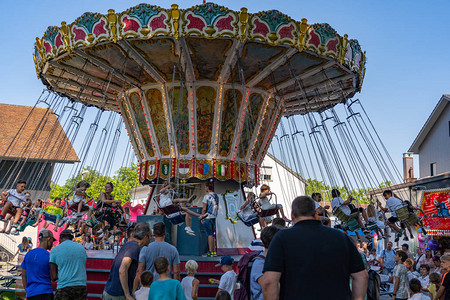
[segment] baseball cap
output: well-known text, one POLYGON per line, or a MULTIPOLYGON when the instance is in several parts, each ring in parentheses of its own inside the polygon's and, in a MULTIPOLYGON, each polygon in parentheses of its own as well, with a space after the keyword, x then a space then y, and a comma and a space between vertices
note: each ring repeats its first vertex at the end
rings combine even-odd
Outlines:
POLYGON ((73 239, 73 234, 71 230, 65 229, 67 230, 63 230, 60 234, 60 237, 64 236, 69 237, 71 238, 69 239, 73 239))
POLYGON ((228 256, 222 256, 220 261, 221 262, 216 265, 216 267, 218 267, 224 265, 232 265, 234 261, 234 259, 232 257, 228 256))
POLYGON ((45 238, 52 237, 56 242, 56 240, 53 235, 53 233, 49 230, 44 229, 39 232, 39 239, 41 238, 45 238))

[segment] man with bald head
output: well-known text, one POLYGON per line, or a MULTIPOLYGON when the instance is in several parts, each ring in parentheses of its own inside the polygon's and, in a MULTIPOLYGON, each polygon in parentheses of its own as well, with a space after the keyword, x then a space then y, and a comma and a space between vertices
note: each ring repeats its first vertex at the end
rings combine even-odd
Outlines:
POLYGON ((282 230, 277 233, 271 242, 264 265, 262 284, 264 299, 305 299, 364 300, 366 292, 368 276, 361 257, 352 241, 343 232, 322 225, 320 221, 315 219, 315 203, 310 197, 300 196, 293 200, 291 217, 295 225, 291 228, 282 230), (350 276, 352 280, 351 289, 349 280, 350 276))

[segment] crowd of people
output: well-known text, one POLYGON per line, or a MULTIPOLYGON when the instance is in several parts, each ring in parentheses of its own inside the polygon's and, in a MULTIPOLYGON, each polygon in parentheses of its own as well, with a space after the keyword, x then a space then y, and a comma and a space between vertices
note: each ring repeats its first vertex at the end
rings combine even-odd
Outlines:
MULTIPOLYGON (((419 210, 406 201, 402 201, 390 191, 385 191, 386 206, 370 204, 365 210, 352 204, 354 197, 342 200, 339 190, 332 189, 331 211, 341 220, 337 230, 331 228, 329 206, 321 206, 321 193, 315 193, 310 197, 305 196, 297 197, 292 203, 290 220, 285 215, 282 205, 270 202, 270 186, 262 185, 260 196, 249 194, 240 211, 240 218, 248 220, 257 218, 261 228, 261 237, 251 243, 248 253, 239 262, 239 274, 234 266, 235 262, 231 256, 222 256, 218 265, 223 273, 220 279, 211 278, 209 283, 218 285, 216 299, 232 299, 246 293, 250 299, 295 299, 299 295, 306 299, 365 299, 368 282, 368 272, 379 272, 386 276, 383 281, 393 283, 393 299, 450 299, 450 277, 446 275, 450 267, 450 255, 443 253, 433 256, 430 250, 421 253, 419 248, 416 256, 409 252, 408 244, 404 244, 401 249, 394 250, 391 242, 387 242, 387 247, 379 255, 371 243, 373 230, 378 234, 378 240, 389 238, 388 226, 395 233, 397 242, 401 236, 408 240, 406 233, 410 224, 397 216, 398 208, 404 205, 411 214, 419 210), (358 235, 356 246, 348 234, 348 222, 352 219, 357 223, 369 242, 363 244, 358 235), (242 271, 249 266, 248 261, 252 262, 247 278, 242 277, 242 271), (265 211, 275 211, 279 218, 267 217, 265 211), (392 217, 385 219, 384 213, 390 211, 392 217)), ((2 194, 3 208, 0 217, 10 221, 15 230, 24 224, 36 225, 44 219, 44 229, 39 232, 39 248, 31 250, 29 238, 24 238, 16 254, 25 254, 22 264, 22 275, 28 299, 53 299, 50 281, 57 281, 56 299, 86 299, 86 250, 115 248, 118 252, 114 259, 102 297, 106 300, 128 299, 196 299, 201 285, 196 277, 198 263, 192 259, 185 264, 187 276, 180 278, 180 259, 177 249, 165 241, 166 229, 164 223, 156 223, 151 230, 147 223, 131 224, 129 215, 112 195, 113 184, 107 183, 94 208, 86 205, 88 183, 82 180, 77 184, 73 197, 67 201, 67 208, 72 211, 71 216, 62 215, 56 209, 49 216, 39 201, 30 206, 25 191, 26 182, 19 181, 15 189, 2 194), (55 239, 52 231, 48 229, 50 222, 55 228, 64 224, 66 229, 60 233, 59 245, 52 249, 55 239), (32 263, 41 256, 39 264, 32 263), (67 230, 71 224, 75 231, 67 230)), ((219 203, 218 197, 214 192, 213 182, 208 181, 205 185, 202 212, 198 214, 185 207, 181 209, 186 225, 186 234, 196 236, 191 227, 191 216, 198 217, 208 237, 208 257, 216 257, 215 227, 219 203)), ((196 198, 177 198, 174 185, 166 184, 157 195, 160 207, 190 203, 196 198)), ((52 207, 61 208, 61 199, 55 199, 52 207)))

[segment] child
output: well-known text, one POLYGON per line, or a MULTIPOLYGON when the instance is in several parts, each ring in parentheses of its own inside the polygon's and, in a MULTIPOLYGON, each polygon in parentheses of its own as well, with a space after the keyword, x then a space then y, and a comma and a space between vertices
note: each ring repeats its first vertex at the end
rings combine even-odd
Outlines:
POLYGON ((202 201, 203 204, 201 220, 204 228, 208 237, 208 246, 209 250, 207 256, 212 257, 216 256, 215 239, 215 234, 216 218, 218 214, 219 200, 218 196, 213 192, 214 186, 214 181, 208 181, 205 185, 205 189, 207 194, 204 197, 202 201), (205 217, 205 219, 202 218, 205 217))
POLYGON ((37 226, 39 223, 43 215, 45 221, 44 225, 44 229, 47 229, 49 225, 48 221, 47 223, 47 218, 51 217, 55 217, 55 220, 54 227, 53 231, 56 232, 58 231, 59 222, 63 216, 63 208, 61 205, 62 199, 58 197, 56 197, 53 202, 54 203, 56 207, 48 206, 43 208, 39 214, 37 219, 35 223, 31 226, 37 226))
POLYGON ((23 207, 23 216, 21 222, 20 222, 18 227, 21 228, 30 217, 31 215, 32 204, 32 200, 27 198, 26 203, 23 207))
POLYGON ((408 259, 406 259, 405 263, 404 263, 408 271, 407 273, 408 281, 409 281, 415 278, 416 279, 418 278, 419 274, 416 272, 415 271, 413 267, 414 263, 413 262, 409 257, 408 259))
MULTIPOLYGON (((261 209, 263 210, 267 210, 275 208, 278 208, 278 213, 277 212, 278 217, 281 212, 281 216, 285 221, 289 221, 289 219, 285 216, 283 208, 281 204, 271 204, 269 200, 268 196, 274 194, 270 192, 270 188, 268 185, 264 184, 260 186, 260 192, 261 192, 259 197, 260 199, 261 209)), ((265 219, 262 223, 266 225, 264 227, 268 225, 265 219)))
POLYGON ((428 288, 428 290, 432 299, 436 296, 436 294, 440 287, 441 277, 442 276, 438 273, 432 273, 429 275, 430 285, 428 288))
MULTIPOLYGON (((159 204, 161 208, 167 207, 174 204, 187 203, 191 203, 196 197, 196 195, 192 195, 189 199, 179 198, 175 198, 175 185, 166 183, 160 191, 159 196, 159 204)), ((201 220, 207 215, 201 215, 194 212, 185 207, 180 206, 181 210, 185 213, 185 224, 186 222, 185 232, 189 235, 195 237, 195 232, 191 229, 192 222, 192 218, 189 216, 191 215, 195 216, 201 220)))
POLYGON ((183 289, 184 295, 186 300, 198 300, 198 294, 199 280, 194 277, 196 272, 197 272, 198 266, 197 262, 193 260, 189 260, 186 264, 185 266, 187 274, 187 276, 181 281, 181 285, 183 289))
POLYGON ((233 270, 233 265, 234 261, 232 257, 228 256, 222 256, 221 259, 220 263, 215 266, 217 267, 221 267, 221 271, 225 273, 221 276, 220 281, 216 279, 210 278, 210 282, 215 284, 219 284, 218 291, 216 295, 220 293, 218 292, 225 291, 227 292, 231 295, 233 295, 237 275, 236 274, 233 270))
POLYGON ((411 297, 410 296, 409 300, 430 300, 430 298, 425 296, 421 293, 421 284, 419 280, 417 279, 413 279, 409 282, 409 286, 411 297))
POLYGON ((159 279, 152 283, 149 295, 149 300, 158 300, 162 299, 171 300, 183 300, 185 299, 181 283, 177 280, 169 278, 170 270, 169 260, 165 257, 157 257, 154 262, 154 267, 155 271, 159 274, 159 279))
POLYGON ((423 264, 421 265, 420 266, 420 272, 421 276, 418 278, 421 284, 422 289, 422 293, 428 296, 429 295, 428 288, 430 285, 429 274, 430 266, 427 264, 423 264))
POLYGON ((247 199, 246 200, 240 208, 240 211, 237 213, 240 218, 245 222, 247 222, 254 219, 258 217, 258 215, 253 211, 252 206, 252 202, 256 200, 256 196, 253 192, 249 192, 247 195, 247 199))
POLYGON ((87 197, 86 191, 90 186, 90 185, 87 181, 83 180, 82 180, 77 183, 77 184, 75 188, 75 192, 73 196, 69 201, 69 208, 71 208, 76 205, 77 205, 77 212, 78 216, 80 214, 85 203, 85 201, 87 197))
POLYGON ((380 221, 378 217, 377 212, 374 205, 373 204, 369 204, 366 210, 369 222, 376 223, 377 227, 377 229, 375 230, 378 236, 378 240, 387 238, 384 235, 382 230, 386 229, 385 228, 385 226, 384 222, 380 221))
POLYGON ((14 218, 11 225, 14 229, 12 234, 18 235, 18 231, 17 229, 19 220, 23 212, 22 205, 26 202, 26 198, 24 193, 23 193, 26 187, 26 181, 22 180, 19 180, 16 185, 16 189, 11 189, 6 192, 2 192, 2 199, 6 202, 3 207, 0 216, 0 220, 4 219, 7 214, 11 214, 10 209, 15 209, 16 211, 14 218))
POLYGON ((369 257, 368 257, 367 261, 369 269, 375 270, 376 271, 380 269, 380 267, 379 267, 381 263, 380 262, 377 258, 376 252, 376 248, 372 248, 370 251, 369 257), (377 267, 379 268, 374 268, 377 267))
POLYGON ((142 286, 140 289, 135 292, 135 299, 138 300, 147 300, 149 297, 150 287, 153 281, 153 276, 152 272, 146 271, 141 274, 140 279, 142 286))

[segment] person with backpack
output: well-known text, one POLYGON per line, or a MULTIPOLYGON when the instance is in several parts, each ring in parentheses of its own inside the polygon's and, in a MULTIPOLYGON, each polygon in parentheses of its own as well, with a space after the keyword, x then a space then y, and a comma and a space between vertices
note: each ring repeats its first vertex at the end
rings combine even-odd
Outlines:
POLYGON ((381 253, 380 257, 381 261, 381 266, 383 269, 383 274, 387 275, 391 273, 395 266, 396 265, 395 260, 396 251, 391 247, 393 246, 392 242, 388 242, 387 245, 386 249, 384 249, 381 253))
POLYGON ((250 284, 251 300, 261 300, 263 299, 261 283, 263 274, 264 263, 270 243, 275 235, 281 228, 274 226, 270 226, 264 228, 261 233, 261 239, 264 245, 264 252, 263 252, 256 256, 251 267, 250 276, 250 284))

